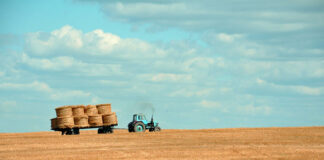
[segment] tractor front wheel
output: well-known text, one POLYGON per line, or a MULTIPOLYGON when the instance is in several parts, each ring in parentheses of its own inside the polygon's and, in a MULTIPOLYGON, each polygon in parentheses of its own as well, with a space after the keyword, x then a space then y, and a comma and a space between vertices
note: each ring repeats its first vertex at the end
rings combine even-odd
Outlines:
POLYGON ((161 129, 160 127, 155 127, 154 130, 154 132, 158 132, 162 130, 161 129))
POLYGON ((146 129, 144 124, 141 122, 139 122, 135 124, 134 127, 134 131, 137 132, 145 132, 146 129))

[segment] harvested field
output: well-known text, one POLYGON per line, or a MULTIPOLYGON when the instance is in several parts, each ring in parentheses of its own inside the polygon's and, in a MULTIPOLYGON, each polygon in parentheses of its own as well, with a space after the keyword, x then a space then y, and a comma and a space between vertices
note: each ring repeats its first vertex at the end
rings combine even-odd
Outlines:
POLYGON ((186 159, 286 159, 324 159, 324 127, 302 127, 298 128, 250 128, 228 129, 185 130, 163 130, 159 133, 152 133, 148 132, 142 133, 129 133, 125 130, 115 130, 115 134, 109 134, 99 135, 93 130, 81 130, 81 135, 69 135, 61 136, 59 132, 12 133, 0 133, 0 159, 30 159, 32 160, 49 159, 53 160, 58 159, 88 159, 186 159))

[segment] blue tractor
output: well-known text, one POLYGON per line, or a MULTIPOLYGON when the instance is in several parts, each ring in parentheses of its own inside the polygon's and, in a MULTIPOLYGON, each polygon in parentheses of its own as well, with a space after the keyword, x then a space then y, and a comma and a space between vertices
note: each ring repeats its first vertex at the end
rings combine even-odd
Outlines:
POLYGON ((144 114, 134 114, 133 116, 133 120, 128 125, 128 131, 131 132, 145 132, 147 128, 150 132, 156 132, 161 131, 161 128, 159 127, 157 122, 153 121, 153 116, 151 117, 151 121, 147 121, 147 120, 144 114))

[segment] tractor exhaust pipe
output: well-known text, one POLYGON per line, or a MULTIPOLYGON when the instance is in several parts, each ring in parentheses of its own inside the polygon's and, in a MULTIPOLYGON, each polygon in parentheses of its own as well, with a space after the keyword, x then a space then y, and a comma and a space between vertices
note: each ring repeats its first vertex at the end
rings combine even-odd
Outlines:
POLYGON ((151 120, 151 124, 153 128, 154 126, 154 124, 153 115, 152 113, 151 120))
POLYGON ((152 113, 151 119, 151 123, 153 123, 153 115, 152 113))

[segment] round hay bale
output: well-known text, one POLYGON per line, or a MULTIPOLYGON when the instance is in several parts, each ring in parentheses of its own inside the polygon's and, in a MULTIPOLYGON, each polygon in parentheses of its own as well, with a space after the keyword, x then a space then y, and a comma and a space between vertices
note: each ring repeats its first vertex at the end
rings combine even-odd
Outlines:
POLYGON ((98 115, 98 111, 96 106, 94 105, 87 105, 85 111, 88 116, 97 115, 98 115))
POLYGON ((57 124, 56 124, 57 122, 57 118, 52 118, 51 121, 51 129, 56 129, 57 128, 57 124))
POLYGON ((96 105, 97 107, 98 113, 101 114, 106 114, 111 113, 111 104, 100 104, 96 105))
POLYGON ((117 117, 115 112, 111 112, 113 113, 102 115, 103 123, 105 125, 117 125, 118 123, 117 117))
POLYGON ((102 119, 102 115, 92 115, 88 117, 88 122, 90 126, 99 126, 103 124, 102 119))
POLYGON ((58 128, 72 128, 74 125, 74 118, 72 117, 57 117, 56 124, 58 128))
POLYGON ((84 115, 82 116, 80 116, 74 117, 74 123, 75 125, 73 126, 78 127, 88 127, 89 126, 88 121, 88 116, 84 115))
POLYGON ((78 106, 73 106, 72 108, 73 116, 84 116, 85 113, 84 110, 85 107, 82 105, 76 105, 78 106))
POLYGON ((71 106, 61 106, 63 107, 59 107, 55 109, 56 111, 57 118, 58 117, 69 117, 73 116, 72 110, 71 106))

